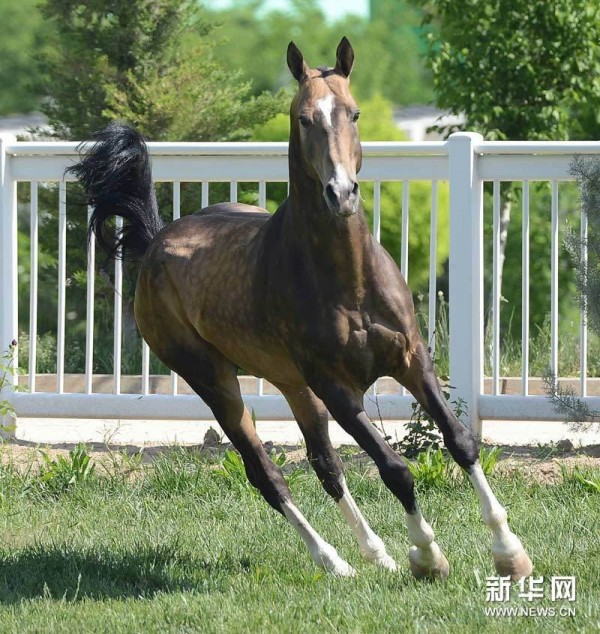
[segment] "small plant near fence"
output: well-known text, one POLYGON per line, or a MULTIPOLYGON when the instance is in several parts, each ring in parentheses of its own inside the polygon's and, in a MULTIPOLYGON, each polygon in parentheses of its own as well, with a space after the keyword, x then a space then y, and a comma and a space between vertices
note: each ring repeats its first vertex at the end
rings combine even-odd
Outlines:
POLYGON ((600 475, 598 472, 591 469, 587 469, 577 466, 570 470, 563 465, 561 465, 561 472, 564 484, 570 484, 582 491, 600 494, 600 475))
POLYGON ((53 459, 44 450, 39 450, 42 460, 39 472, 39 483, 43 491, 54 494, 61 494, 78 485, 85 483, 91 479, 95 470, 95 466, 86 447, 81 444, 69 451, 68 457, 60 455, 53 459))
MULTIPOLYGON (((429 449, 437 450, 443 446, 443 439, 433 418, 424 410, 420 404, 415 402, 412 406, 412 413, 410 421, 406 425, 408 432, 400 442, 391 444, 393 448, 407 458, 412 459, 419 455, 422 451, 429 449)), ((451 395, 450 389, 455 389, 448 384, 442 388, 443 395, 450 404, 451 408, 459 420, 466 411, 465 401, 461 398, 450 401, 451 395)), ((441 380, 448 382, 448 376, 441 376, 441 380)))
MULTIPOLYGON (((218 477, 223 479, 231 489, 246 490, 258 495, 258 490, 254 488, 248 479, 245 467, 241 457, 237 451, 233 450, 226 450, 224 457, 215 473, 218 477)), ((288 471, 284 476, 290 488, 297 482, 301 481, 306 476, 306 471, 300 467, 294 466, 294 468, 288 471)), ((276 465, 283 469, 287 462, 287 456, 283 451, 278 454, 274 449, 270 455, 276 465)))
POLYGON ((435 449, 429 448, 419 453, 415 461, 408 461, 408 466, 416 483, 426 488, 446 486, 456 479, 456 466, 451 460, 447 453, 440 448, 435 449))
POLYGON ((485 475, 488 476, 492 475, 496 465, 503 452, 502 448, 498 447, 487 448, 485 447, 480 447, 479 454, 479 463, 485 475))

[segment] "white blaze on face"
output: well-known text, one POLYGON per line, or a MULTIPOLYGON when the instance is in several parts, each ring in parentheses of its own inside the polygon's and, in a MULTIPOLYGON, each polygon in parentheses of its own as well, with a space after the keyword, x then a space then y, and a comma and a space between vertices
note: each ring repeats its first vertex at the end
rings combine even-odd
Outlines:
POLYGON ((327 125, 332 126, 332 113, 334 105, 334 95, 331 94, 326 97, 318 100, 316 103, 316 107, 320 110, 327 125))
POLYGON ((350 179, 345 169, 342 165, 338 163, 335 167, 335 182, 339 191, 344 192, 350 192, 352 188, 352 184, 350 179))

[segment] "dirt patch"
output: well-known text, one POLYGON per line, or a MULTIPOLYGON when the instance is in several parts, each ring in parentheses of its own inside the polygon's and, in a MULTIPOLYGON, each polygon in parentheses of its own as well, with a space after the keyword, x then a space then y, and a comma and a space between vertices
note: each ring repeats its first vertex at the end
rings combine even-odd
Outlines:
POLYGON ((541 460, 530 457, 518 456, 513 456, 502 459, 497 463, 496 472, 499 475, 511 475, 520 474, 526 481, 553 484, 560 482, 562 479, 562 470, 566 469, 571 472, 575 467, 582 468, 593 468, 600 469, 600 459, 583 454, 563 457, 557 457, 550 460, 541 460))

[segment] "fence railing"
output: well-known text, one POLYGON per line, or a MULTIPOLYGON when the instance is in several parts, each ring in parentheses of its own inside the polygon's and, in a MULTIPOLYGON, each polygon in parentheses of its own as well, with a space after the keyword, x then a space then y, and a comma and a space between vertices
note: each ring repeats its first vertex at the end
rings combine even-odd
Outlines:
MULTIPOLYGON (((399 235, 398 263, 410 286, 409 257, 415 213, 428 213, 429 275, 425 335, 434 351, 440 249, 449 252, 448 275, 449 301, 449 367, 453 398, 461 398, 466 406, 465 420, 479 433, 481 419, 556 420, 560 418, 546 397, 529 394, 530 290, 530 240, 529 207, 531 187, 539 181, 549 183, 551 204, 548 212, 551 249, 547 264, 552 274, 546 312, 550 315, 549 369, 559 374, 559 329, 560 183, 572 180, 568 170, 575 155, 600 155, 600 142, 484 142, 478 134, 456 133, 445 142, 416 143, 364 143, 361 183, 372 182, 372 198, 365 203, 371 211, 374 236, 380 240, 383 218, 399 235), (500 195, 502 182, 521 183, 521 373, 519 394, 501 394, 502 381, 500 325, 501 313, 500 195), (415 207, 411 194, 414 181, 427 181, 428 205, 415 207), (491 223, 491 267, 484 256, 484 225, 491 223), (491 279, 490 311, 484 311, 484 276, 491 279), (491 388, 484 389, 484 354, 490 358, 491 388), (448 204, 439 204, 439 187, 449 187, 448 204), (395 184, 394 194, 382 199, 382 185, 395 184), (484 337, 485 315, 489 315, 491 337, 484 337), (491 198, 492 209, 486 214, 484 200, 491 198), (439 236, 442 224, 448 229, 446 237, 439 236), (491 181, 489 197, 483 192, 491 181)), ((27 363, 30 375, 19 378, 28 390, 9 395, 19 416, 34 417, 170 418, 189 419, 212 418, 211 412, 195 395, 183 393, 181 382, 172 374, 166 394, 151 394, 150 352, 144 343, 141 348, 141 372, 134 387, 122 371, 123 313, 123 271, 120 262, 113 269, 114 303, 111 394, 97 390, 101 377, 94 373, 94 357, 96 255, 92 246, 87 253, 84 369, 79 383, 65 369, 66 342, 69 335, 67 301, 70 281, 67 276, 68 226, 66 168, 77 158, 76 143, 21 142, 5 137, 0 140, 1 301, 0 314, 0 346, 5 347, 19 335, 19 311, 29 312, 28 328, 29 349, 27 363), (51 385, 37 373, 38 309, 41 240, 46 229, 40 222, 39 193, 58 186, 56 253, 56 372, 51 385), (19 224, 28 225, 28 302, 19 304, 19 224), (21 183, 29 184, 26 196, 21 183)), ((240 184, 254 183, 256 204, 265 205, 270 184, 288 181, 287 143, 149 143, 155 181, 172 183, 171 207, 173 220, 192 209, 182 209, 182 187, 200 183, 196 209, 211 202, 213 183, 229 183, 228 199, 237 200, 240 184)), ((384 390, 373 389, 365 398, 366 411, 374 418, 401 419, 410 417, 412 399, 401 387, 384 390)), ((263 419, 292 419, 291 413, 282 395, 272 393, 259 379, 254 394, 245 394, 246 403, 263 419)), ((593 407, 600 406, 599 397, 588 396, 587 323, 576 296, 572 298, 574 310, 579 310, 579 393, 593 407)), ((585 236, 586 220, 581 218, 581 232, 585 236)))

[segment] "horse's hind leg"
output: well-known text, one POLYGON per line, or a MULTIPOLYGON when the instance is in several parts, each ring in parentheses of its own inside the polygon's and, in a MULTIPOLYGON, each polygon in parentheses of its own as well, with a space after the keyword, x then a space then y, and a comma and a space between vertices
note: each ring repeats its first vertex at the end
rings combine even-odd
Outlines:
POLYGON ((529 575, 532 570, 532 564, 518 537, 509 529, 506 512, 493 493, 479 463, 477 445, 470 429, 461 424, 448 405, 442 393, 428 352, 422 342, 412 357, 408 371, 401 376, 396 377, 415 397, 427 412, 432 416, 443 435, 445 444, 454 459, 468 474, 479 499, 484 523, 490 528, 493 537, 492 549, 496 570, 501 576, 510 576, 515 580, 529 575))
POLYGON ((383 541, 370 527, 353 499, 345 481, 342 464, 330 440, 328 429, 328 413, 322 401, 306 386, 300 388, 284 386, 278 386, 288 402, 304 436, 306 442, 308 459, 327 493, 335 500, 351 528, 359 544, 361 554, 368 560, 391 570, 397 569, 394 560, 387 554, 383 541))

